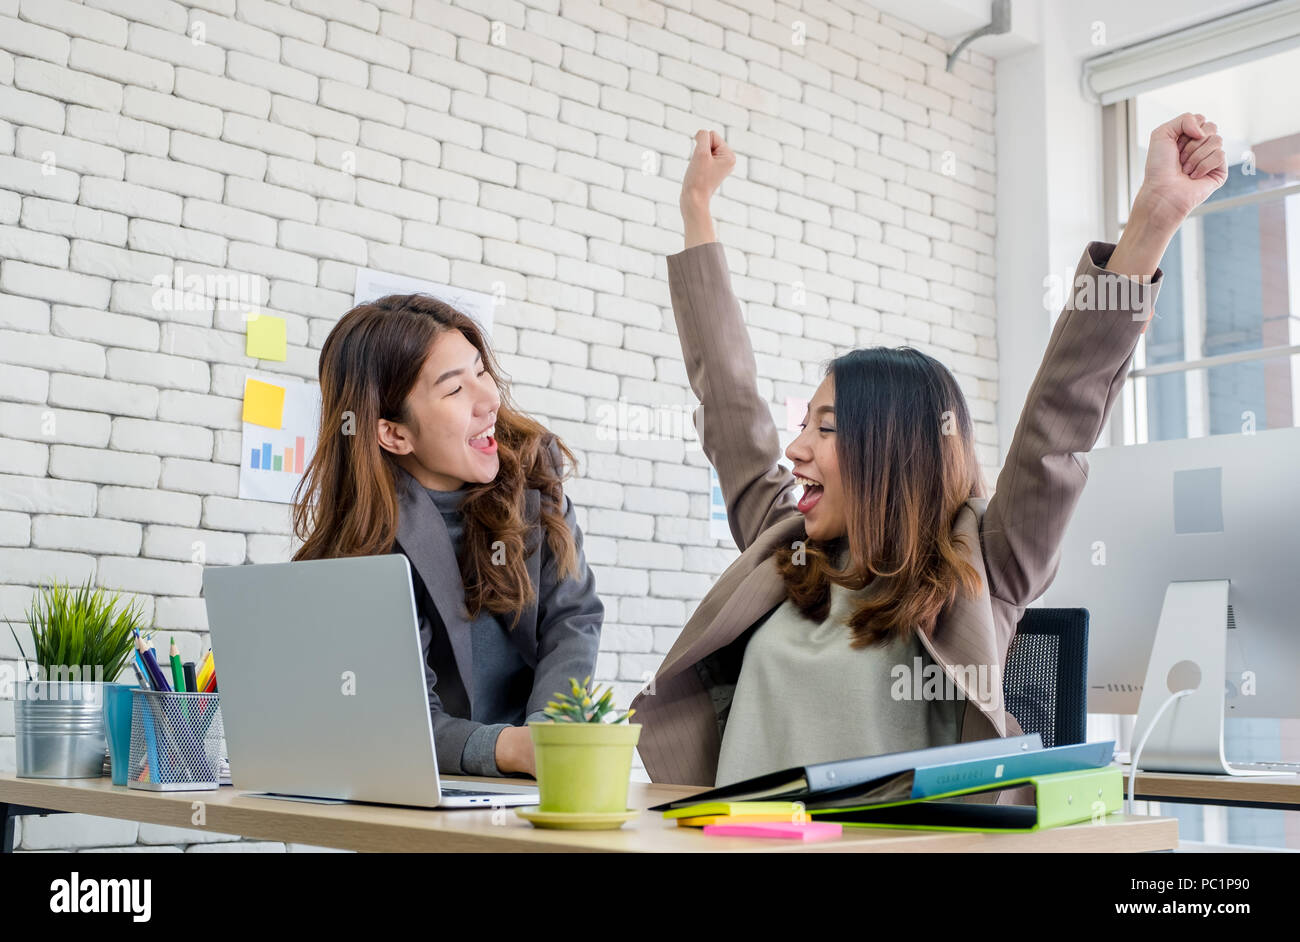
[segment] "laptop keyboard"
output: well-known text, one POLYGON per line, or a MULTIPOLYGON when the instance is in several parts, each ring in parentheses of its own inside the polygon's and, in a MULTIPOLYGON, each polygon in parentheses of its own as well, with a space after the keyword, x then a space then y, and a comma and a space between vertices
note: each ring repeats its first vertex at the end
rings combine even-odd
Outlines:
POLYGON ((497 796, 511 794, 515 794, 495 790, 490 787, 478 789, 470 789, 442 786, 439 791, 443 796, 464 797, 476 797, 497 796))

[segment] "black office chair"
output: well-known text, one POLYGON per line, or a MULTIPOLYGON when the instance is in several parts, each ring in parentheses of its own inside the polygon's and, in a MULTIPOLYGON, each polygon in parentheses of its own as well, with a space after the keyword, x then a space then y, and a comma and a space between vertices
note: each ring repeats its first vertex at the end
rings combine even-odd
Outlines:
POLYGON ((1004 679, 1004 694, 1008 710, 1026 733, 1039 732, 1045 747, 1083 743, 1086 737, 1088 611, 1084 609, 1026 608, 1008 653, 1004 679))

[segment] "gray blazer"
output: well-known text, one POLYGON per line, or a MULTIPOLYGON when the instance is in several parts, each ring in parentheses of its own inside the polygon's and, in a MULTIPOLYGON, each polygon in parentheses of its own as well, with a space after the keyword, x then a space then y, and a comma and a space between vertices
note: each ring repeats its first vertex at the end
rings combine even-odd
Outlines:
MULTIPOLYGON (((399 528, 395 550, 408 556, 413 571, 422 653, 439 770, 445 774, 462 774, 461 757, 469 735, 485 724, 469 720, 474 699, 471 626, 465 606, 462 578, 443 518, 422 486, 405 469, 399 469, 399 528)), ((574 537, 578 569, 576 578, 556 579, 557 567, 540 525, 541 493, 535 489, 525 489, 525 518, 535 527, 526 564, 536 596, 509 634, 525 661, 535 672, 531 691, 525 705, 526 721, 544 719, 543 710, 556 691, 569 691, 568 679, 594 675, 604 608, 596 593, 594 576, 586 564, 582 537, 570 499, 564 495, 565 518, 574 537)), ((552 457, 559 465, 559 449, 552 447, 552 457)))
MULTIPOLYGON (((723 729, 750 630, 787 596, 771 553, 806 537, 791 471, 781 464, 778 435, 769 405, 757 394, 755 359, 721 243, 712 241, 667 257, 671 298, 690 383, 701 404, 693 414, 704 452, 718 473, 732 533, 742 553, 699 604, 660 666, 652 684, 632 701, 643 728, 637 749, 653 782, 713 786, 723 729)), ((1163 277, 1158 268, 1150 286, 1130 292, 1099 292, 1097 309, 1066 309, 1058 319, 1024 407, 991 500, 968 500, 951 524, 981 580, 978 593, 959 596, 930 627, 917 627, 918 640, 967 698, 960 741, 1019 735, 1022 730, 1003 702, 1001 678, 1007 652, 1024 608, 1049 586, 1059 562, 1059 543, 1087 477, 1086 459, 1121 389, 1131 356, 1163 277), (981 699, 979 685, 969 685, 965 669, 982 669, 997 680, 991 696, 981 699)), ((1093 241, 1084 250, 1074 275, 1096 285, 1115 245, 1093 241)), ((1026 800, 1023 789, 1006 789, 995 797, 1000 803, 1026 800)))

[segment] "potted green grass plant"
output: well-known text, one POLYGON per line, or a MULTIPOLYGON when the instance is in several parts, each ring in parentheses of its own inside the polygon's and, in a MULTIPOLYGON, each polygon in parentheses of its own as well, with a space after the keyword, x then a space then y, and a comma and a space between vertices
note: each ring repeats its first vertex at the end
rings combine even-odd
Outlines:
POLYGON ((620 716, 613 708, 611 687, 602 692, 591 690, 589 676, 581 683, 570 677, 570 692, 557 692, 544 711, 550 719, 528 723, 534 750, 539 792, 539 811, 581 814, 620 814, 626 812, 632 757, 642 727, 627 722, 635 710, 627 710, 620 716))
POLYGON ((143 611, 136 601, 118 611, 119 595, 97 587, 92 590, 88 580, 77 589, 56 582, 38 589, 32 608, 24 613, 34 646, 35 670, 11 624, 10 629, 27 668, 27 678, 15 685, 16 776, 48 778, 88 778, 101 776, 106 747, 104 716, 105 685, 115 681, 134 652, 134 631, 142 626, 143 611))

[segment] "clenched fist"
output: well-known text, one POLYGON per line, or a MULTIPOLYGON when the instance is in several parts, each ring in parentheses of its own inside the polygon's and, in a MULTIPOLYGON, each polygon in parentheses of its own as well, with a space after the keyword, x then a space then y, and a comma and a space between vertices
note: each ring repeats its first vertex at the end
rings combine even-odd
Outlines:
POLYGON ((1185 113, 1155 128, 1150 140, 1143 182, 1138 196, 1146 200, 1152 213, 1169 224, 1177 226, 1216 189, 1227 180, 1227 160, 1215 124, 1207 122, 1202 114, 1185 113))
POLYGON ((680 201, 684 213, 690 208, 707 206, 713 194, 736 164, 736 156, 716 131, 699 130, 695 138, 695 147, 684 177, 680 201))

